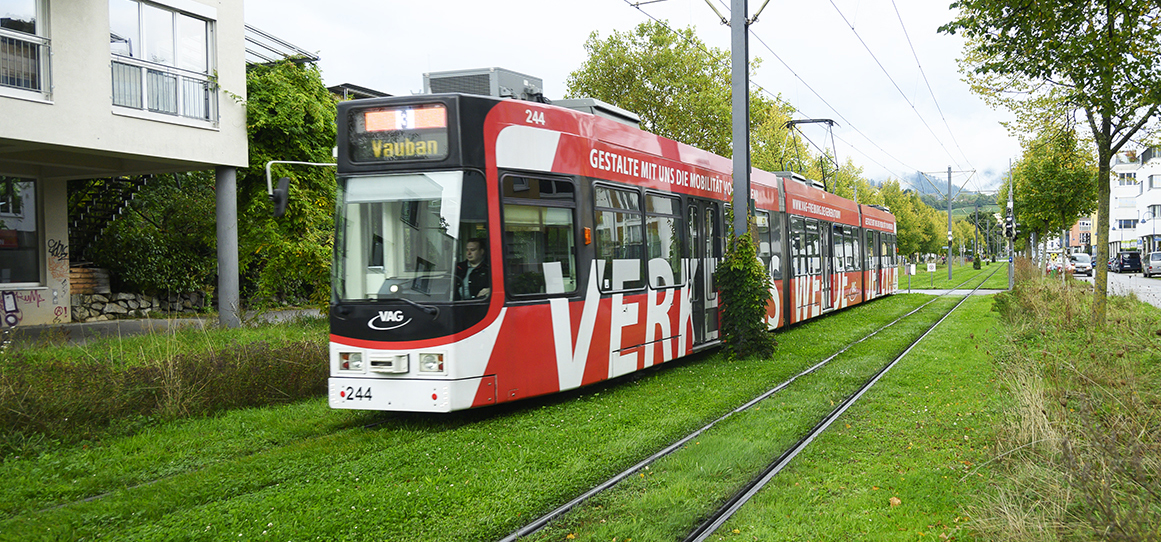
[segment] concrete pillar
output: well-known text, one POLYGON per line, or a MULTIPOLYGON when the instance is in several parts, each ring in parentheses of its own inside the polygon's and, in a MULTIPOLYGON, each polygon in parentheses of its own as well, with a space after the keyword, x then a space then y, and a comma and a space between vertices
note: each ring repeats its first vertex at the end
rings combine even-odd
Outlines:
POLYGON ((217 236, 219 321, 221 326, 227 328, 240 328, 240 309, 238 247, 236 167, 218 166, 216 170, 216 214, 217 236))

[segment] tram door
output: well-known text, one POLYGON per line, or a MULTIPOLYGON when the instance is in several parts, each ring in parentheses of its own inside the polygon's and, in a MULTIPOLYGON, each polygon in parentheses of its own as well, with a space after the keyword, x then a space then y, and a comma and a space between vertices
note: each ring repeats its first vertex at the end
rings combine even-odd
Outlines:
POLYGON ((691 200, 687 208, 688 241, 685 246, 685 256, 689 262, 691 272, 687 274, 690 281, 692 303, 691 305, 694 345, 718 338, 718 302, 713 280, 713 274, 720 251, 721 240, 720 215, 716 203, 696 200, 691 200))
POLYGON ((873 283, 872 288, 875 297, 883 295, 882 274, 882 248, 880 243, 881 235, 880 231, 868 231, 869 236, 873 236, 870 245, 873 249, 872 279, 873 283))
POLYGON ((821 258, 821 275, 820 280, 822 311, 827 311, 833 309, 832 288, 832 280, 834 269, 833 253, 834 247, 833 243, 832 228, 829 223, 819 223, 821 258))

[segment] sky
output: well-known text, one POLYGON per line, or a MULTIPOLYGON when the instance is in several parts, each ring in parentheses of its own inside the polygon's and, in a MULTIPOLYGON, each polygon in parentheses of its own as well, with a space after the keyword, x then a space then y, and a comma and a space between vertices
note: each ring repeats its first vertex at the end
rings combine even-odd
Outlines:
MULTIPOLYGON (((947 188, 949 166, 953 185, 975 191, 996 190, 1010 160, 1019 159, 1020 145, 999 122, 1012 119, 1010 112, 992 110, 964 84, 956 61, 962 54, 962 39, 935 31, 955 15, 946 7, 952 0, 771 0, 750 28, 750 57, 762 59, 750 82, 796 107, 799 119, 834 119, 834 146, 840 161, 852 160, 870 180, 902 179, 905 187, 921 184, 915 173, 924 172, 942 192, 947 188)), ((311 0, 244 0, 246 23, 316 55, 326 85, 348 83, 396 95, 421 93, 424 72, 499 67, 541 78, 548 99, 564 99, 567 77, 587 60, 584 44, 594 31, 602 39, 655 18, 677 29, 692 27, 707 46, 729 51, 730 31, 704 0, 421 0, 344 0, 334 3, 311 0)), ((804 136, 829 150, 831 138, 821 125, 804 125, 804 136)), ((709 0, 728 19, 730 0, 709 0)), ((763 0, 749 0, 751 18, 763 0)))

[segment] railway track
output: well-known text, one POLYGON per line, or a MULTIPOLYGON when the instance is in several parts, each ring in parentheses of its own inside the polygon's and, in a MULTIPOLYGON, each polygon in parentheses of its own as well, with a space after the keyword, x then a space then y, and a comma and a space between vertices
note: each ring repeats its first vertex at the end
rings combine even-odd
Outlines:
MULTIPOLYGON (((513 542, 534 534, 593 498, 610 490, 626 479, 642 473, 658 461, 684 448, 717 425, 738 414, 749 410, 791 386, 794 382, 819 370, 852 349, 922 311, 933 303, 957 290, 970 288, 973 293, 977 290, 1002 267, 998 267, 982 279, 978 276, 969 279, 907 313, 842 348, 830 356, 771 388, 731 411, 701 427, 548 513, 534 520, 500 540, 500 542, 513 542)), ((684 540, 688 542, 700 542, 707 539, 793 460, 805 448, 869 390, 884 375, 901 360, 970 296, 964 296, 909 344, 850 394, 793 445, 771 461, 746 484, 730 496, 721 506, 699 521, 684 540)))
MULTIPOLYGON (((524 510, 524 520, 570 497, 567 493, 531 503, 527 491, 540 491, 552 485, 536 476, 538 464, 560 455, 518 451, 521 443, 527 450, 532 442, 511 437, 507 431, 512 424, 539 424, 544 429, 530 434, 538 441, 551 441, 569 433, 551 426, 568 418, 554 411, 575 404, 575 412, 616 414, 620 409, 605 398, 628 393, 637 385, 620 383, 608 391, 598 388, 502 410, 480 411, 440 418, 408 415, 359 415, 337 424, 326 422, 336 415, 329 411, 314 418, 313 406, 300 405, 293 410, 309 424, 322 424, 315 430, 295 431, 215 453, 174 456, 171 452, 151 464, 148 453, 123 451, 124 445, 102 446, 99 452, 77 451, 79 473, 59 472, 40 489, 8 491, 14 502, 0 516, 0 534, 57 524, 75 530, 75 538, 139 529, 145 533, 163 523, 218 522, 217 506, 242 507, 249 514, 259 514, 258 502, 277 506, 301 485, 312 488, 302 494, 315 495, 335 491, 336 480, 348 480, 358 486, 358 476, 375 477, 374 493, 403 494, 422 487, 425 494, 435 494, 434 485, 474 488, 477 480, 489 475, 488 465, 510 469, 508 486, 492 483, 487 499, 492 510, 524 510), (145 507, 151 514, 117 516, 98 527, 69 519, 145 507), (101 467, 110 461, 105 451, 117 453, 117 469, 107 472, 101 467), (459 464, 454 475, 435 468, 459 464), (509 458, 510 462, 500 464, 492 462, 498 454, 509 458), (394 467, 384 472, 385 463, 394 467)), ((915 301, 896 312, 856 324, 863 333, 843 332, 848 346, 836 340, 829 358, 820 362, 817 348, 792 371, 787 367, 767 373, 769 382, 786 382, 762 394, 766 387, 747 387, 754 395, 768 398, 784 391, 781 400, 817 383, 815 373, 832 374, 845 355, 870 350, 869 338, 853 339, 874 329, 892 336, 911 336, 919 328, 903 318, 887 323, 898 314, 933 317, 941 303, 936 298, 917 310, 915 301)), ((624 455, 615 454, 623 445, 599 448, 599 437, 583 441, 598 454, 620 460, 616 464, 626 466, 651 453, 651 463, 639 463, 616 478, 636 477, 644 467, 664 457, 657 449, 697 448, 676 429, 665 437, 624 455)), ((470 539, 481 527, 478 521, 457 526, 436 522, 412 533, 386 518, 366 526, 381 528, 379 539, 470 539)), ((456 496, 442 494, 438 505, 401 496, 392 501, 409 518, 435 510, 481 502, 481 495, 466 493, 456 496)), ((737 414, 760 405, 763 397, 734 393, 729 403, 737 414)), ((232 440, 236 422, 221 433, 182 442, 190 446, 232 440)), ((732 370, 712 363, 713 372, 689 364, 669 370, 670 376, 695 369, 707 379, 732 370)), ((8 477, 18 479, 42 468, 37 461, 8 465, 8 477)), ((705 441, 737 423, 722 424, 722 417, 711 435, 707 426, 692 437, 705 441)), ((828 328, 827 318, 806 323, 797 336, 828 328)), ((573 488, 578 494, 588 487, 610 489, 616 482, 598 484, 598 477, 573 488)), ((510 522, 482 538, 497 539, 520 523, 510 522)), ((648 431, 653 421, 635 424, 626 419, 625 431, 648 431)), ((351 507, 344 502, 327 509, 336 516, 351 507)), ((251 427, 262 420, 248 415, 237 422, 251 427)), ((802 430, 822 413, 803 416, 802 430)), ((756 463, 779 452, 753 454, 756 463)), ((570 445, 561 445, 555 454, 569 453, 570 445)), ((355 495, 342 486, 341 500, 355 495)), ((593 469, 601 460, 593 459, 585 469, 593 469)), ((710 513, 710 505, 690 517, 710 513)), ((306 537, 309 529, 288 538, 306 537)), ((731 489, 716 491, 724 499, 731 489)), ((571 506, 581 506, 585 499, 577 499, 571 506)), ((659 473, 656 465, 647 475, 659 473)), ((752 472, 748 466, 739 476, 752 472)), ((729 488, 741 486, 736 479, 729 488)), ((251 532, 239 526, 238 533, 251 532)), ((640 404, 645 397, 631 399, 640 404)))

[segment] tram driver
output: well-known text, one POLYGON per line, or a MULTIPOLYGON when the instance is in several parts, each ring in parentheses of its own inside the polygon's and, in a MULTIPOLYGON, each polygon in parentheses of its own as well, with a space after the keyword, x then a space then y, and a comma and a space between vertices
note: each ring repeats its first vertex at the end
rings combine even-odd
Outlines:
POLYGON ((461 300, 487 297, 490 293, 491 278, 489 265, 486 255, 486 241, 481 238, 472 238, 466 242, 466 260, 457 263, 454 274, 455 280, 455 286, 454 299, 461 300))

